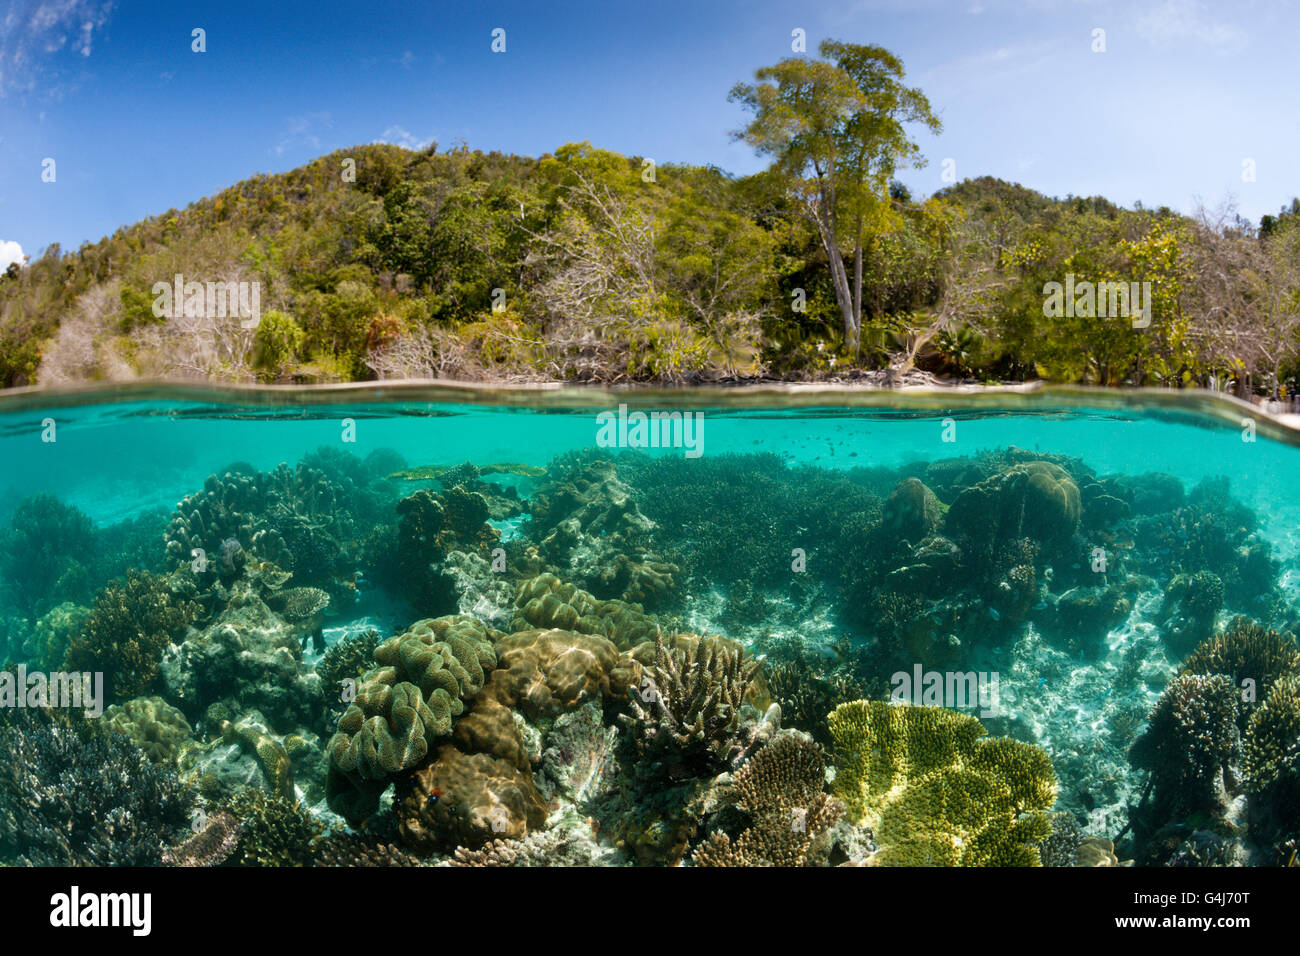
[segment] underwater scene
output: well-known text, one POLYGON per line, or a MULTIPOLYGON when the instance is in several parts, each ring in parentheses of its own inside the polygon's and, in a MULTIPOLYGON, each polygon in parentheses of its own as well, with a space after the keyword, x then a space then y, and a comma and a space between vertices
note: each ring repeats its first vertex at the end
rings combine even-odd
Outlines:
POLYGON ((8 400, 0 420, 0 863, 42 866, 1289 866, 1300 849, 1300 502, 1300 446, 1225 403, 1032 395, 928 399, 842 395, 582 393, 407 394, 390 389, 336 398, 263 392, 8 400))

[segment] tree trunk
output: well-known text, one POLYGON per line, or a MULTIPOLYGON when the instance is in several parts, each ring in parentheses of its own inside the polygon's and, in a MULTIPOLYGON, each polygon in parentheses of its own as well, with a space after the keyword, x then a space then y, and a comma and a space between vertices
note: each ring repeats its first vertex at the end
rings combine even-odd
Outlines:
MULTIPOLYGON (((857 224, 855 255, 854 284, 854 305, 855 329, 860 348, 860 333, 863 313, 862 305, 863 265, 863 250, 861 217, 859 216, 857 224)), ((859 353, 855 352, 855 356, 859 353)))
POLYGON ((833 221, 829 221, 821 215, 814 216, 830 265, 837 301, 843 317, 847 347, 856 355, 859 347, 857 331, 854 321, 853 300, 848 278, 835 236, 833 221))

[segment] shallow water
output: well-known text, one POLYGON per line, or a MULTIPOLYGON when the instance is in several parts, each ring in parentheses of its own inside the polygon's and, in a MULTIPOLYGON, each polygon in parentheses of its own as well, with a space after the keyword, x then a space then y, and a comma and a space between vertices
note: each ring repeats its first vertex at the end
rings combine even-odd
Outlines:
MULTIPOLYGON (((879 534, 879 514, 862 518, 861 536, 821 526, 816 501, 798 502, 799 523, 785 524, 805 479, 843 477, 880 505, 904 476, 930 476, 933 462, 1020 450, 1018 461, 1064 456, 1132 496, 1132 478, 1157 472, 1177 478, 1188 495, 1205 479, 1228 478, 1231 498, 1254 514, 1259 526, 1235 545, 1257 544, 1271 552, 1280 599, 1266 609, 1230 592, 1213 623, 1220 628, 1239 611, 1277 628, 1289 623, 1300 514, 1292 486, 1300 472, 1300 450, 1268 425, 1255 434, 1245 407, 1194 399, 1045 395, 874 397, 864 407, 861 393, 772 394, 537 394, 501 394, 473 404, 460 393, 351 390, 338 398, 315 393, 298 405, 285 393, 161 394, 62 398, 43 408, 33 395, 0 406, 0 528, 7 529, 21 501, 47 494, 85 514, 98 530, 160 509, 169 512, 236 461, 265 474, 325 447, 364 459, 381 449, 401 457, 407 467, 514 463, 552 471, 540 476, 516 468, 481 479, 519 500, 525 514, 492 518, 496 544, 543 545, 527 518, 536 494, 565 475, 556 458, 574 452, 615 455, 618 478, 651 525, 635 543, 678 571, 648 611, 691 631, 733 637, 754 656, 806 655, 823 677, 834 667, 859 668, 860 687, 883 698, 879 679, 913 663, 924 669, 998 674, 1001 704, 985 726, 1047 750, 1061 787, 1054 811, 1072 814, 1086 833, 1115 837, 1139 799, 1145 776, 1131 765, 1126 752, 1187 649, 1171 647, 1161 609, 1171 578, 1200 567, 1165 567, 1135 532, 1134 516, 1099 524, 1085 512, 1074 537, 1038 559, 1035 596, 1008 621, 983 586, 954 585, 954 595, 927 595, 913 610, 957 621, 941 653, 914 637, 886 639, 869 614, 847 606, 885 592, 882 580, 844 567, 862 553, 835 553, 840 543, 879 534), (731 479, 710 485, 721 514, 763 513, 783 555, 803 549, 809 561, 793 591, 789 562, 752 570, 743 593, 758 592, 765 611, 736 612, 742 592, 736 568, 713 576, 705 563, 708 508, 691 502, 693 526, 674 529, 675 501, 654 498, 723 459, 731 479), (1041 612, 1082 581, 1077 570, 1099 545, 1126 567, 1130 611, 1087 648, 1042 635, 1041 612), (598 448, 601 414, 622 404, 645 411, 670 407, 700 416, 700 458, 686 457, 684 448, 598 448), (986 603, 989 620, 976 626, 949 607, 958 590, 986 603), (749 472, 771 468, 753 455, 776 455, 787 476, 762 485, 749 472), (780 490, 781 498, 735 501, 758 486, 780 490), (681 465, 657 473, 637 461, 668 458, 681 465)), ((374 625, 384 639, 431 612, 362 566, 364 528, 352 528, 339 553, 357 567, 338 574, 360 599, 341 609, 337 590, 320 626, 328 646, 374 625)), ((30 662, 37 619, 65 594, 7 598, 9 657, 30 662)), ((187 714, 193 743, 210 747, 221 736, 214 717, 200 708, 221 695, 184 699, 164 674, 148 688, 187 714)), ((439 481, 390 481, 376 472, 366 490, 387 503, 365 514, 398 527, 396 502, 419 489, 446 495, 439 481)), ((601 845, 620 862, 676 862, 690 851, 645 851, 625 825, 601 845)), ((323 828, 344 829, 311 772, 299 772, 294 796, 323 828)), ((551 820, 529 832, 560 832, 564 812, 600 813, 562 786, 546 792, 551 820)), ((607 560, 596 530, 582 560, 542 562, 559 577, 580 566, 593 593, 601 577, 583 562, 607 560)), ((425 859, 450 853, 465 834, 459 831, 414 844, 425 859)), ((304 636, 303 672, 316 668, 323 647, 304 636)), ((259 712, 265 731, 282 738, 289 730, 285 718, 259 712)), ((306 728, 324 754, 333 717, 306 728)), ((696 818, 688 844, 723 825, 696 818)), ((915 541, 875 575, 909 565, 915 541)), ((105 585, 88 569, 93 586, 71 601, 90 607, 89 594, 105 585)), ((544 745, 553 729, 550 715, 533 721, 544 745)), ((160 557, 158 573, 184 568, 185 559, 160 557)), ((501 577, 515 589, 528 576, 514 566, 501 577)), ((614 586, 601 600, 638 596, 614 586)), ((621 774, 632 780, 631 758, 623 756, 621 774)), ((540 757, 530 770, 550 780, 540 757)), ((825 521, 844 522, 844 515, 828 509, 825 521)), ((625 809, 608 811, 611 822, 626 818, 625 809)), ((497 607, 494 627, 510 614, 497 607)))

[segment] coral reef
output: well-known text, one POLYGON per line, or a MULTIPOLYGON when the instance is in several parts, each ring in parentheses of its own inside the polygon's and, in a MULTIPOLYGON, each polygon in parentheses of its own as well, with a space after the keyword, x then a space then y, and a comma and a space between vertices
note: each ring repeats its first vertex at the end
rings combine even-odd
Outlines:
POLYGON ((313 863, 316 842, 323 836, 323 828, 311 815, 294 801, 282 796, 269 796, 259 789, 247 789, 230 799, 224 809, 239 822, 239 839, 229 859, 233 865, 252 866, 304 866, 313 863))
POLYGON ((1300 836, 1300 818, 1295 810, 1300 804, 1300 676, 1290 675, 1277 679, 1263 703, 1250 716, 1244 741, 1242 767, 1249 800, 1249 816, 1252 834, 1262 843, 1272 844, 1275 862, 1284 863, 1285 847, 1293 847, 1300 836))
POLYGON ((1051 833, 1049 813, 1056 799, 1057 784, 1048 755, 1039 748, 1008 738, 985 739, 986 730, 976 718, 935 707, 892 706, 884 701, 861 701, 839 705, 828 719, 836 747, 837 774, 834 791, 846 804, 849 820, 871 827, 881 848, 872 861, 878 865, 1039 865, 1037 844, 1051 833))
POLYGON ((1154 817, 1161 820, 1201 812, 1215 812, 1224 801, 1221 794, 1234 788, 1230 770, 1237 758, 1240 742, 1237 726, 1237 691, 1230 678, 1226 676, 1189 674, 1175 678, 1167 686, 1150 717, 1147 728, 1132 747, 1131 758, 1135 766, 1150 771, 1154 817))
POLYGON ((1234 686, 1242 690, 1238 724, 1244 733, 1247 720, 1257 704, 1266 698, 1275 681, 1284 676, 1300 674, 1300 651, 1293 636, 1264 628, 1243 616, 1238 616, 1218 635, 1202 643, 1188 657, 1183 665, 1183 672, 1191 674, 1221 674, 1229 677, 1234 686))
POLYGON ((161 861, 164 865, 187 867, 209 867, 223 864, 234 852, 243 834, 239 823, 229 812, 220 811, 195 822, 198 827, 192 836, 182 843, 163 851, 161 861))
POLYGON ((546 822, 546 806, 527 770, 521 770, 508 761, 484 753, 466 754, 447 744, 438 751, 432 763, 398 780, 395 798, 403 842, 419 852, 426 853, 460 846, 478 849, 491 839, 520 839, 546 822))
POLYGON ((543 573, 521 584, 515 599, 517 610, 510 622, 510 630, 516 631, 540 628, 555 628, 606 636, 621 650, 626 650, 643 642, 653 640, 660 631, 660 626, 655 616, 646 614, 641 606, 617 600, 600 600, 571 584, 565 584, 553 574, 543 573))

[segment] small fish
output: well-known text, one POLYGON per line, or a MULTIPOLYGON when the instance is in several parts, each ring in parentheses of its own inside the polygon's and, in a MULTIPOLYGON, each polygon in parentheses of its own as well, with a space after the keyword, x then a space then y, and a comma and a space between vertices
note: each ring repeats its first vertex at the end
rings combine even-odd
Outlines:
POLYGON ((439 788, 434 787, 431 791, 429 796, 426 802, 430 805, 437 804, 443 795, 443 791, 439 788))
POLYGON ((990 615, 994 621, 1000 621, 1000 615, 998 611, 993 607, 989 607, 988 611, 990 615))

